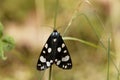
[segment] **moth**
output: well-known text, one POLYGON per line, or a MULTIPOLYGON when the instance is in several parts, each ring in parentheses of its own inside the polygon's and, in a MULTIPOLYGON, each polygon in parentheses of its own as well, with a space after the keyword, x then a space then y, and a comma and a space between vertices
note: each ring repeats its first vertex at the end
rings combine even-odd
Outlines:
POLYGON ((56 64, 59 68, 65 69, 68 70, 66 69, 71 69, 72 67, 72 63, 70 55, 65 43, 64 42, 60 34, 60 33, 57 32, 57 30, 53 30, 53 31, 49 37, 42 50, 37 63, 37 69, 40 70, 44 70, 52 66, 52 64, 56 64))

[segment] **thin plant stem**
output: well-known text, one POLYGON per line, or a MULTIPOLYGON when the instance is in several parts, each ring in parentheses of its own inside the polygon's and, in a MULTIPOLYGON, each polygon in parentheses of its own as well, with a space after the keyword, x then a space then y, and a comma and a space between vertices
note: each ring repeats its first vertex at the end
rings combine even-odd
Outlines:
MULTIPOLYGON (((118 72, 117 76, 117 80, 119 80, 120 73, 118 72)), ((120 68, 120 63, 119 66, 120 68)))
MULTIPOLYGON (((120 80, 119 77, 120 79, 120 72, 118 72, 117 75, 117 80, 120 80)), ((120 70, 120 62, 118 66, 120 70)))
POLYGON ((107 80, 109 80, 109 75, 110 77, 109 73, 110 75, 110 38, 108 38, 108 50, 107 54, 108 52, 107 57, 108 61, 107 70, 107 80))
POLYGON ((90 26, 93 30, 94 31, 97 38, 100 39, 100 33, 94 28, 89 19, 84 13, 82 13, 77 16, 84 16, 87 21, 88 22, 90 26))
POLYGON ((49 80, 52 80, 52 67, 51 65, 49 72, 49 80))
POLYGON ((57 0, 56 1, 55 9, 54 20, 54 31, 56 28, 57 17, 58 11, 59 1, 57 0))
POLYGON ((63 37, 64 40, 71 40, 80 42, 89 46, 96 48, 100 48, 101 47, 90 42, 84 41, 84 40, 72 37, 63 37))
POLYGON ((64 32, 63 33, 63 37, 71 25, 73 21, 76 17, 76 15, 76 10, 74 14, 75 14, 75 15, 73 15, 68 24, 64 32))
POLYGON ((68 24, 63 33, 63 37, 67 31, 70 27, 73 21, 77 16, 78 11, 78 7, 81 6, 82 2, 80 2, 77 7, 77 10, 76 8, 73 14, 73 15, 68 23, 68 24))

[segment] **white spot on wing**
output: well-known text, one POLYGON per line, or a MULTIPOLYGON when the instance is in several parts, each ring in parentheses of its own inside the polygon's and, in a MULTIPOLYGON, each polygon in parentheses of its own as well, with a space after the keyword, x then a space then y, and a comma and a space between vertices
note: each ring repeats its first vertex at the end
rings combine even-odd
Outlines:
POLYGON ((50 62, 47 61, 46 63, 48 67, 50 66, 50 62))
POLYGON ((60 65, 61 61, 59 59, 59 62, 58 60, 56 64, 59 65, 60 65))
POLYGON ((62 61, 68 61, 70 57, 68 55, 64 57, 63 56, 62 61))
POLYGON ((67 64, 66 66, 63 67, 66 68, 67 68, 67 64))
POLYGON ((66 66, 63 65, 62 67, 64 68, 66 66))
POLYGON ((41 66, 41 64, 38 64, 38 66, 41 66))
POLYGON ((67 50, 64 50, 64 53, 67 53, 67 50))
POLYGON ((46 60, 42 55, 40 58, 41 63, 42 62, 46 62, 46 60))
POLYGON ((71 63, 67 63, 67 65, 71 65, 71 63))
POLYGON ((55 62, 57 62, 57 59, 55 59, 55 62))
POLYGON ((45 46, 46 50, 48 48, 48 44, 46 42, 45 46))
POLYGON ((61 47, 58 47, 57 50, 59 52, 61 52, 61 47))
POLYGON ((44 69, 44 66, 41 66, 41 70, 44 69))
POLYGON ((53 60, 50 60, 50 63, 53 63, 53 60))
POLYGON ((44 51, 43 49, 43 53, 47 53, 44 51))
POLYGON ((66 47, 65 46, 64 42, 63 44, 62 42, 62 48, 66 47))
POLYGON ((50 48, 48 48, 48 53, 51 53, 52 49, 50 48))
POLYGON ((56 38, 52 40, 55 42, 58 40, 56 38))

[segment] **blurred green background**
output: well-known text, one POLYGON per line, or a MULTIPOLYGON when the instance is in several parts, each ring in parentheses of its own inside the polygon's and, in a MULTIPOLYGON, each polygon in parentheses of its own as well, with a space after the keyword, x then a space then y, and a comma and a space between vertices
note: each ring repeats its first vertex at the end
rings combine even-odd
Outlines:
MULTIPOLYGON (((119 69, 120 53, 119 55, 120 49, 120 43, 119 39, 120 29, 120 1, 118 0, 59 0, 59 6, 57 9, 57 17, 56 21, 57 29, 61 34, 62 35, 66 28, 69 23, 69 21, 71 24, 71 25, 65 34, 64 37, 68 36, 78 38, 96 45, 97 46, 101 46, 101 48, 95 48, 77 41, 67 40, 65 40, 65 42, 72 58, 73 64, 73 68, 70 70, 64 70, 60 69, 54 65, 53 64, 52 79, 55 80, 107 80, 108 61, 107 57, 108 41, 109 36, 110 38, 110 47, 112 52, 110 60, 110 66, 109 64, 110 69, 109 76, 110 80, 119 80, 119 69), (70 20, 71 20, 72 16, 74 19, 70 22, 70 20), (100 44, 103 43, 104 47, 100 44)), ((48 71, 37 71, 36 67, 37 61, 44 44, 49 36, 53 30, 54 22, 54 17, 56 6, 56 0, 0 0, 0 20, 1 22, 4 26, 4 35, 7 34, 11 35, 14 39, 16 44, 15 48, 10 51, 6 51, 5 54, 8 60, 4 60, 0 59, 0 80, 48 80, 48 75, 49 75, 48 71)))

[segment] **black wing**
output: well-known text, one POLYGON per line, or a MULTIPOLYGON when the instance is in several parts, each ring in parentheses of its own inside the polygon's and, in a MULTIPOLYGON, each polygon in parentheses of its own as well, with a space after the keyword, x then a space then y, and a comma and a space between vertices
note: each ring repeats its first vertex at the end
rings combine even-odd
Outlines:
POLYGON ((52 48, 53 44, 52 42, 53 38, 52 40, 52 34, 51 34, 44 46, 39 57, 37 64, 37 69, 40 70, 44 70, 48 68, 52 65, 54 61, 54 57, 55 57, 53 53, 53 46, 52 48))
POLYGON ((70 55, 68 50, 61 36, 60 37, 60 33, 58 37, 57 38, 57 42, 56 40, 57 44, 56 51, 55 60, 54 60, 56 65, 61 68, 64 69, 71 69, 72 67, 72 63, 70 55))

